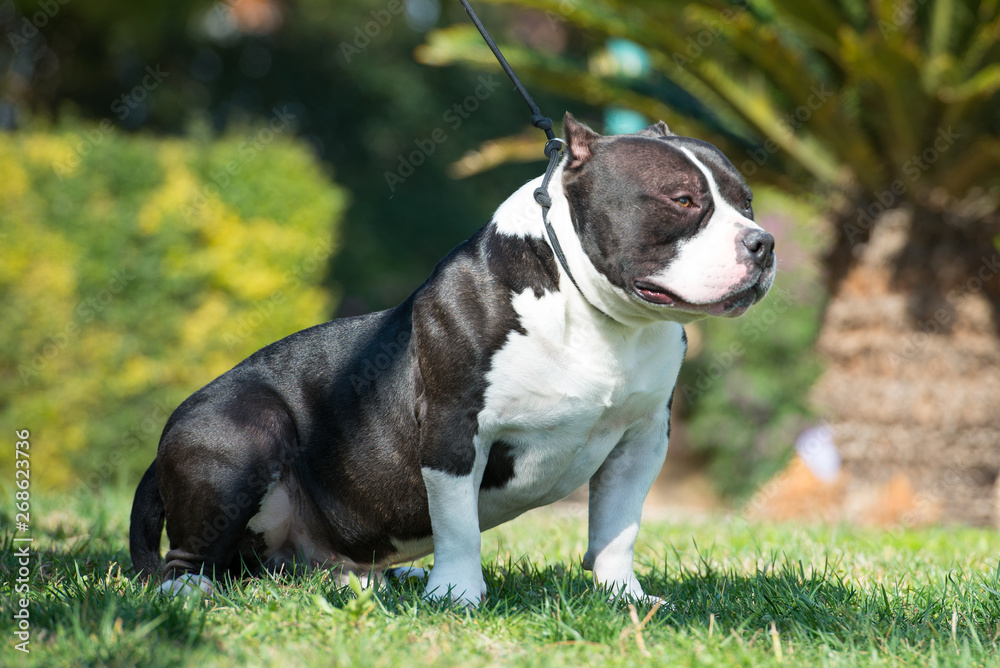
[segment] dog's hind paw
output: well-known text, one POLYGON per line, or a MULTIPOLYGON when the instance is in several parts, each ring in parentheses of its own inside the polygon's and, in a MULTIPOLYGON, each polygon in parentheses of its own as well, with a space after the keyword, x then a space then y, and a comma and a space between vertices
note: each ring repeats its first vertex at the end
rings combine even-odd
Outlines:
POLYGON ((203 575, 187 573, 175 579, 169 579, 163 582, 160 587, 161 594, 176 596, 188 596, 195 593, 209 597, 215 593, 215 588, 214 584, 210 578, 203 575))
POLYGON ((423 579, 427 578, 429 571, 425 569, 416 567, 396 567, 394 568, 389 568, 384 571, 386 577, 399 581, 410 579, 423 579))

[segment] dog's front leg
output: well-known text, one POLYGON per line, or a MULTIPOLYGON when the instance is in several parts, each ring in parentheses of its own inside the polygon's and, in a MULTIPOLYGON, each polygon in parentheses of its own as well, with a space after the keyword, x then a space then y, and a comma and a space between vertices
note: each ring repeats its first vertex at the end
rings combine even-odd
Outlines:
POLYGON ((638 533, 643 503, 663 464, 667 448, 667 429, 665 421, 633 436, 626 435, 590 480, 589 489, 589 532, 588 549, 584 557, 584 569, 593 570, 596 582, 614 596, 619 594, 638 599, 647 599, 633 571, 634 544, 638 533))
POLYGON ((421 471, 427 492, 434 543, 434 562, 424 594, 429 598, 449 598, 459 603, 476 607, 484 597, 486 588, 482 573, 480 528, 478 514, 478 494, 481 472, 477 475, 477 466, 467 475, 461 476, 425 467, 421 471))

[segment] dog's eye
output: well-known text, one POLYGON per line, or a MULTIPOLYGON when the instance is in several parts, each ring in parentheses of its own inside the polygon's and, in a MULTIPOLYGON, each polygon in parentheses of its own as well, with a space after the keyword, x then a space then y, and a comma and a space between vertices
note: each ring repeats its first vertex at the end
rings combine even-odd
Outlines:
POLYGON ((694 205, 693 201, 690 197, 686 196, 680 196, 682 197, 675 198, 674 201, 683 207, 688 208, 694 205))
POLYGON ((749 211, 751 209, 752 201, 752 197, 748 197, 746 200, 745 205, 745 210, 749 211))

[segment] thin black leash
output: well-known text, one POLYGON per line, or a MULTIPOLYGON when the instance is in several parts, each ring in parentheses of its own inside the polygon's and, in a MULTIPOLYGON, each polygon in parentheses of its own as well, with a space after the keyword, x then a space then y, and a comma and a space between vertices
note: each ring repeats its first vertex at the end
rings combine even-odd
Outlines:
POLYGON ((561 265, 575 287, 580 289, 570 270, 564 253, 547 215, 552 203, 548 188, 551 178, 562 155, 565 144, 564 139, 556 138, 552 128, 552 120, 542 115, 537 105, 514 72, 479 18, 467 0, 460 0, 472 21, 481 34, 490 49, 527 104, 532 113, 531 120, 532 124, 545 132, 547 140, 544 149, 544 153, 549 162, 541 184, 533 193, 536 202, 541 206, 544 227, 550 244, 561 265))

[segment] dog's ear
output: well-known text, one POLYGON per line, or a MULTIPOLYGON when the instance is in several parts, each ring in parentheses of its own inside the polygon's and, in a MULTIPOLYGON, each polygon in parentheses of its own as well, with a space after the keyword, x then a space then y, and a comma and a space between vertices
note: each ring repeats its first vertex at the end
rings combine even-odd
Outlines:
POLYGON ((655 124, 649 126, 637 132, 636 135, 655 138, 675 136, 669 129, 667 125, 664 121, 660 120, 655 124))
POLYGON ((567 111, 563 120, 563 135, 571 158, 567 168, 572 169, 579 168, 591 158, 594 142, 602 136, 579 122, 567 111))

